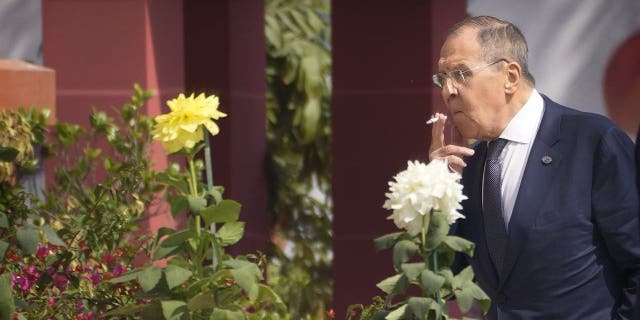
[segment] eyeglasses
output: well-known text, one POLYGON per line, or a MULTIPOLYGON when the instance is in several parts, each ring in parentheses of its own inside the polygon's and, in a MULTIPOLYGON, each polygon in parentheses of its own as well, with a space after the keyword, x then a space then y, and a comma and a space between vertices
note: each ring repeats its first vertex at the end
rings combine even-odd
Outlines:
POLYGON ((475 70, 483 69, 493 65, 499 62, 508 62, 508 60, 503 58, 492 62, 488 64, 474 67, 466 70, 456 70, 444 73, 438 73, 433 75, 432 78, 433 83, 439 88, 443 88, 445 84, 447 77, 453 80, 455 84, 459 84, 460 85, 465 83, 466 79, 465 74, 475 70))

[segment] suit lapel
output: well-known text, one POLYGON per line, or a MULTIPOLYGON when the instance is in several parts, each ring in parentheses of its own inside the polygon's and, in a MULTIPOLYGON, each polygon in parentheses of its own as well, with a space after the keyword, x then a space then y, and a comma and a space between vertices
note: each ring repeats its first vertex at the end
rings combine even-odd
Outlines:
POLYGON ((527 241, 530 228, 535 225, 535 219, 546 199, 553 181, 562 160, 559 152, 553 148, 558 140, 561 121, 561 109, 553 102, 543 95, 545 107, 543 118, 529 155, 509 225, 507 244, 502 275, 500 279, 500 288, 504 285, 527 241))

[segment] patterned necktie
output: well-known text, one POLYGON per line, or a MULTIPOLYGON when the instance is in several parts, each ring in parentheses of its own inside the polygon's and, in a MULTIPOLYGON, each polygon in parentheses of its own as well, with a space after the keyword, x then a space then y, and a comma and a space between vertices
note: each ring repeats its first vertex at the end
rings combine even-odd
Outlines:
POLYGON ((497 271, 500 273, 503 265, 507 234, 502 212, 501 189, 501 178, 502 166, 499 157, 503 149, 507 142, 505 139, 496 139, 489 143, 485 164, 484 180, 483 185, 483 213, 486 237, 490 255, 497 271))

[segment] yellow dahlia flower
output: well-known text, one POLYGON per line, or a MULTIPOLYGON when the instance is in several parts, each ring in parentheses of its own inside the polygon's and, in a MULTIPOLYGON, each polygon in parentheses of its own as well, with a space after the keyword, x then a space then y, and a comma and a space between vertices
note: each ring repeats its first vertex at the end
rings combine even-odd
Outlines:
POLYGON ((158 115, 155 119, 156 123, 152 131, 153 139, 161 142, 164 148, 167 153, 173 153, 179 151, 183 148, 187 150, 191 149, 200 141, 204 139, 202 126, 206 127, 209 132, 213 135, 219 134, 219 126, 212 120, 217 120, 222 117, 226 117, 226 114, 218 111, 219 101, 218 97, 214 95, 206 97, 203 93, 194 98, 194 94, 187 98, 182 93, 175 99, 166 102, 171 111, 167 114, 158 115))

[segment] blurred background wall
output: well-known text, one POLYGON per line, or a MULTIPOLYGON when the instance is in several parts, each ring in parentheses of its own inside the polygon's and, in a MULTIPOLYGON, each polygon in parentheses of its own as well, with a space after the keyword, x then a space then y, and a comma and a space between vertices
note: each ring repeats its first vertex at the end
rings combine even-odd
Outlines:
MULTIPOLYGON (((331 2, 332 63, 331 138, 333 217, 333 304, 338 318, 343 318, 347 304, 369 303, 372 296, 382 294, 374 285, 393 272, 389 252, 375 253, 372 239, 395 229, 382 208, 388 181, 412 159, 425 160, 430 133, 424 122, 432 112, 445 110, 439 92, 430 82, 447 28, 467 15, 489 14, 509 20, 520 26, 529 42, 531 66, 539 91, 561 103, 578 109, 607 115, 634 137, 640 121, 640 2, 632 0, 509 1, 505 0, 431 1, 426 0, 386 1, 335 1, 331 2)), ((150 116, 165 109, 163 101, 182 91, 204 91, 222 96, 223 110, 233 116, 220 123, 223 127, 215 153, 219 182, 228 186, 229 196, 243 203, 248 220, 248 234, 239 251, 266 250, 270 241, 264 160, 267 149, 265 133, 266 59, 264 3, 258 0, 185 1, 181 0, 74 1, 66 0, 3 0, 0 4, 0 58, 26 60, 55 69, 58 82, 58 120, 85 122, 93 104, 106 110, 127 100, 134 82, 158 92, 145 111, 150 116)), ((172 222, 165 216, 150 218, 148 224, 155 227, 172 222)), ((156 153, 154 157, 160 166, 166 165, 167 159, 156 153)), ((448 140, 455 133, 448 128, 448 140)))

